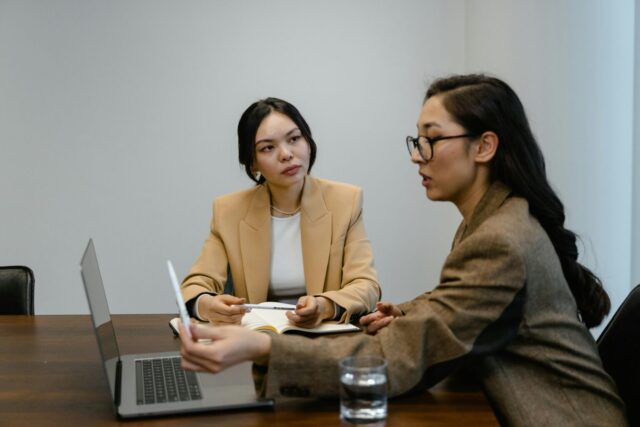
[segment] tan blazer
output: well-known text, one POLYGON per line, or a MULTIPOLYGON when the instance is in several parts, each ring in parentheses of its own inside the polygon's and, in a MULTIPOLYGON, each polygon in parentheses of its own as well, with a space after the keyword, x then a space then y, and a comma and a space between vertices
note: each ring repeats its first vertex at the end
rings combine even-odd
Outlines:
MULTIPOLYGON (((301 218, 300 223, 304 272, 307 294, 325 296, 346 310, 340 321, 347 321, 354 314, 362 314, 373 310, 381 292, 373 262, 371 246, 365 232, 362 216, 362 192, 359 187, 306 176, 301 202, 301 218)), ((233 278, 235 295, 246 298, 249 303, 265 302, 268 293, 270 272, 271 236, 270 194, 266 185, 259 185, 250 189, 219 197, 214 202, 210 233, 197 260, 181 285, 185 300, 189 300, 204 292, 222 293, 227 279, 227 272, 229 267, 233 278)))
POLYGON ((454 246, 443 267, 439 286, 400 306, 407 315, 396 319, 376 336, 362 334, 314 339, 282 335, 272 336, 272 345, 264 391, 266 395, 333 396, 338 395, 338 359, 355 354, 373 354, 385 356, 388 362, 389 392, 393 395, 404 393, 419 385, 430 386, 465 365, 480 381, 502 425, 519 426, 625 426, 624 406, 617 394, 615 384, 603 369, 593 337, 579 320, 575 301, 570 291, 554 248, 545 231, 529 213, 527 200, 510 195, 510 190, 498 182, 491 187, 476 208, 468 224, 461 225, 454 241, 454 246))

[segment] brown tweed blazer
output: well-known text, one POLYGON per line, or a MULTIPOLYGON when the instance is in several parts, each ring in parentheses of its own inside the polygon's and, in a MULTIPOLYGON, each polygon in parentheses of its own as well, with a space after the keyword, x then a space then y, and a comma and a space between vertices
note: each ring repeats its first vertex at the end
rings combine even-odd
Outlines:
POLYGON ((477 207, 468 224, 461 224, 454 240, 453 248, 442 269, 440 283, 435 289, 401 305, 405 314, 375 336, 362 334, 330 338, 309 339, 298 336, 277 336, 273 339, 264 392, 266 396, 288 395, 335 396, 339 392, 337 361, 344 356, 356 354, 380 354, 388 360, 389 389, 390 395, 398 395, 419 386, 431 386, 463 366, 477 375, 503 426, 626 426, 623 404, 610 377, 603 371, 595 343, 590 333, 579 320, 575 301, 569 289, 553 246, 539 222, 529 214, 528 203, 522 198, 510 196, 510 190, 500 183, 494 183, 477 207))
MULTIPOLYGON (((307 294, 327 297, 344 309, 340 321, 348 321, 352 315, 360 315, 373 310, 381 292, 373 262, 371 246, 365 231, 362 215, 362 190, 352 185, 306 176, 301 201, 301 218, 300 222, 303 263, 307 294)), ((223 292, 229 268, 233 278, 235 296, 246 298, 249 303, 261 303, 267 299, 269 284, 271 253, 271 228, 270 195, 266 185, 259 185, 252 188, 220 197, 215 199, 209 237, 205 242, 199 257, 182 283, 181 287, 185 302, 204 292, 219 294, 223 292)))

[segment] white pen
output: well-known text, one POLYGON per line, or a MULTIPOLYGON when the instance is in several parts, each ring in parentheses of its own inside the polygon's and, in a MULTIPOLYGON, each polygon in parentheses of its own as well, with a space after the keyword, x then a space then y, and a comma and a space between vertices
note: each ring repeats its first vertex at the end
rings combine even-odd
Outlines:
POLYGON ((191 338, 191 332, 189 328, 190 318, 187 312, 183 298, 180 289, 175 271, 172 264, 170 260, 167 260, 167 265, 169 273, 170 279, 174 292, 181 320, 188 336, 191 338))
POLYGON ((280 310, 287 310, 291 311, 296 309, 296 307, 292 305, 292 306, 287 307, 283 306, 272 306, 257 304, 241 304, 240 307, 248 308, 253 309, 259 309, 280 310))

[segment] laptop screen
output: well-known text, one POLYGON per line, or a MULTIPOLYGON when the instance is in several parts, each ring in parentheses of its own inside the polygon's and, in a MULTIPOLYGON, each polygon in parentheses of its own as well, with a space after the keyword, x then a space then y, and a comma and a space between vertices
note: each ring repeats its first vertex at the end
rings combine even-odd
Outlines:
POLYGON ((113 401, 116 402, 116 374, 117 364, 120 359, 120 355, 111 319, 104 288, 92 239, 90 239, 81 261, 81 274, 95 330, 95 333, 110 389, 113 401))

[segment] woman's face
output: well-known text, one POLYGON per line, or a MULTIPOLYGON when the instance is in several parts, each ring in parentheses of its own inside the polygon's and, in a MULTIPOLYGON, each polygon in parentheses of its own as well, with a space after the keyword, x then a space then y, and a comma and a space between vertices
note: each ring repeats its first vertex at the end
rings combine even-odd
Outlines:
MULTIPOLYGON (((450 201, 459 206, 465 199, 478 177, 478 169, 473 157, 473 138, 463 137, 437 141, 433 146, 433 157, 426 162, 415 149, 410 159, 419 166, 419 173, 422 179, 422 184, 426 189, 427 197, 431 200, 450 201)), ((436 95, 428 99, 423 106, 418 119, 417 127, 419 136, 425 136, 429 138, 462 135, 468 133, 463 127, 454 121, 453 117, 447 112, 443 105, 440 97, 436 95)))
POLYGON ((302 183, 309 169, 310 155, 310 147, 299 128, 287 115, 274 111, 264 118, 257 129, 255 140, 255 161, 254 165, 255 171, 259 171, 270 185, 287 188, 293 185, 302 183))

